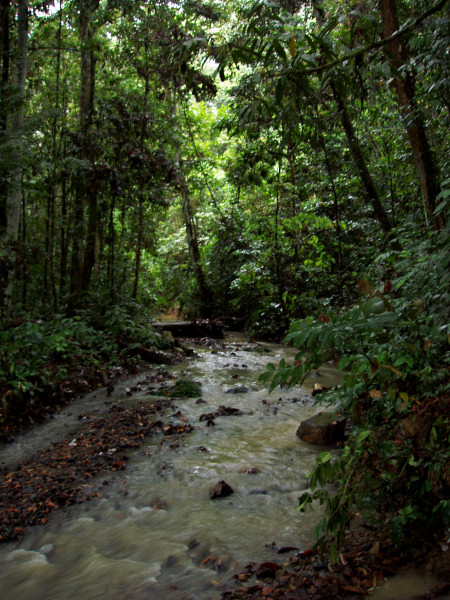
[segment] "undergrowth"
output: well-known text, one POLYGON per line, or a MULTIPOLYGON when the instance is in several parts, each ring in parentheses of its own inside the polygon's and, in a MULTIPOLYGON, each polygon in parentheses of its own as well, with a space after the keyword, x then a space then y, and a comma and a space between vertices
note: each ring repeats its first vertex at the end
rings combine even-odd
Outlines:
POLYGON ((37 413, 40 404, 45 404, 47 410, 50 404, 62 401, 65 394, 88 391, 89 387, 103 381, 102 373, 114 365, 120 365, 134 369, 133 361, 138 360, 130 356, 128 350, 140 345, 153 348, 163 344, 162 337, 150 327, 148 318, 127 306, 118 305, 100 310, 98 305, 70 317, 61 315, 48 320, 25 318, 18 322, 3 322, 0 331, 0 424, 4 424, 18 416, 37 413))
POLYGON ((294 364, 269 364, 261 379, 269 383, 272 390, 279 386, 301 384, 310 371, 319 367, 325 360, 339 356, 339 367, 343 374, 343 383, 321 398, 351 416, 354 426, 339 457, 330 452, 321 453, 309 477, 310 491, 301 496, 298 508, 302 512, 318 503, 325 506, 325 515, 316 528, 319 547, 328 548, 333 559, 338 559, 338 551, 353 513, 358 511, 380 531, 386 532, 401 551, 407 553, 414 544, 412 537, 420 542, 435 531, 442 531, 450 522, 450 503, 448 496, 450 453, 449 336, 448 312, 450 292, 448 231, 433 236, 400 253, 385 254, 375 261, 372 276, 382 271, 390 273, 390 277, 372 286, 367 278, 360 281, 360 299, 357 304, 338 313, 326 312, 293 323, 287 339, 299 350, 294 364))

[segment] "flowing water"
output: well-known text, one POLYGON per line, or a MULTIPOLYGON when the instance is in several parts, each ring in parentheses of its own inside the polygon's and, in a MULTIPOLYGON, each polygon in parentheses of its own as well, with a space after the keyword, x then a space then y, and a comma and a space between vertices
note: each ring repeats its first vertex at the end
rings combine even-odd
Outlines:
MULTIPOLYGON (((310 395, 313 378, 302 388, 269 394, 257 380, 266 363, 294 356, 294 350, 282 346, 249 344, 238 338, 228 337, 224 348, 214 352, 206 348, 197 348, 199 356, 188 364, 172 368, 175 373, 202 382, 204 405, 190 399, 176 401, 177 408, 196 428, 194 432, 181 438, 179 447, 158 437, 150 438, 140 450, 129 454, 126 471, 114 476, 108 473, 107 497, 59 513, 47 525, 34 528, 19 542, 6 545, 0 551, 0 600, 211 600, 220 596, 220 587, 231 575, 249 562, 267 559, 282 560, 269 546, 273 543, 305 549, 313 543, 315 525, 320 515, 300 515, 296 509, 298 497, 307 486, 306 476, 320 450, 301 441, 295 435, 299 422, 317 412, 310 395), (199 420, 200 414, 212 412, 222 405, 239 408, 244 415, 216 417, 214 428, 199 420), (235 490, 233 496, 213 501, 209 499, 209 488, 223 478, 235 490), (232 394, 225 392, 237 386, 247 386, 249 392, 232 394), (247 474, 238 471, 252 466, 257 473, 247 474)), ((117 386, 112 400, 100 390, 73 404, 60 416, 37 428, 0 453, 0 461, 10 468, 46 444, 75 434, 79 415, 105 412, 112 401, 140 402, 146 392, 125 398, 125 387, 137 381, 117 386)), ((336 383, 338 376, 333 368, 324 367, 316 375, 325 386, 336 383)))

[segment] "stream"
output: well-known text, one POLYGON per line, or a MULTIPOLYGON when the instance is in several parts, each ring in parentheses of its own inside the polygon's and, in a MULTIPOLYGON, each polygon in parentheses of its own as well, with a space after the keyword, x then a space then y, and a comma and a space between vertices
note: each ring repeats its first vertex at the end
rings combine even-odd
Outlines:
MULTIPOLYGON (((157 437, 149 438, 139 450, 130 453, 126 471, 107 475, 107 490, 101 499, 60 511, 44 526, 35 527, 18 542, 6 544, 0 548, 0 600, 209 600, 219 598, 221 585, 250 561, 283 560, 269 547, 273 543, 305 549, 312 545, 319 513, 300 514, 297 510, 298 497, 307 486, 306 476, 321 449, 303 442, 295 435, 299 422, 318 412, 310 393, 314 382, 333 386, 340 376, 332 366, 324 366, 300 388, 270 393, 257 381, 266 364, 294 357, 295 349, 273 344, 250 344, 243 339, 229 334, 222 348, 195 347, 198 357, 185 364, 169 368, 174 374, 202 382, 202 403, 192 399, 177 400, 173 413, 196 427, 193 432, 180 438, 178 445, 157 437), (213 412, 223 405, 241 409, 241 416, 216 416, 214 428, 200 419, 201 414, 213 412), (208 490, 220 480, 225 480, 234 490, 234 495, 211 501, 208 490), (237 386, 246 386, 247 393, 226 393, 237 386), (258 472, 243 473, 245 469, 258 472)), ((75 437, 80 415, 99 415, 107 411, 112 402, 133 403, 149 397, 142 375, 117 386, 111 397, 103 388, 73 403, 53 419, 34 429, 0 452, 0 463, 11 468, 53 441, 75 437), (133 386, 141 389, 129 397, 125 390, 133 386)))

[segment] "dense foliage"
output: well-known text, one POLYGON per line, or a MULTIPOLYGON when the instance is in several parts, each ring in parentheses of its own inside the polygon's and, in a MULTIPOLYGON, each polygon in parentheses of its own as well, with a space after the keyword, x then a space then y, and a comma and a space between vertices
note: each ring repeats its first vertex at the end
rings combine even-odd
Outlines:
POLYGON ((249 336, 282 339, 293 321, 288 339, 302 352, 296 365, 270 366, 266 378, 276 384, 294 384, 328 357, 339 358, 346 382, 329 399, 354 415, 356 426, 339 461, 324 454, 312 476, 313 485, 337 478, 342 484, 335 496, 321 489, 302 501, 326 500, 329 519, 322 530, 342 535, 348 506, 369 502, 376 514, 389 504, 388 523, 400 538, 407 523, 442 518, 448 508, 443 492, 448 454, 448 422, 443 409, 448 401, 448 203, 450 188, 447 0, 361 0, 258 0, 223 2, 208 0, 125 0, 6 0, 0 4, 0 341, 0 387, 3 421, 17 410, 28 411, 39 394, 54 386, 56 397, 70 367, 79 360, 86 368, 99 371, 124 357, 123 348, 137 343, 156 348, 165 342, 150 329, 151 318, 166 311, 190 317, 234 316, 245 320, 249 336), (364 477, 356 464, 368 468, 364 477), (411 423, 420 422, 420 435, 411 423))
POLYGON ((288 337, 299 351, 294 365, 270 365, 262 380, 271 380, 271 387, 301 383, 306 375, 331 357, 340 356, 339 366, 343 373, 343 383, 321 399, 351 416, 354 427, 338 460, 329 452, 321 454, 310 476, 311 491, 299 498, 301 512, 316 501, 326 504, 326 516, 318 525, 317 534, 323 544, 332 536, 340 545, 353 514, 358 509, 381 531, 386 528, 395 543, 405 551, 415 548, 417 540, 432 540, 432 535, 449 524, 448 469, 450 458, 449 380, 448 315, 442 308, 448 306, 450 294, 449 265, 447 229, 438 240, 433 236, 428 242, 404 251, 397 257, 391 253, 378 259, 392 264, 394 279, 382 282, 381 288, 372 287, 366 279, 360 283, 361 298, 356 305, 337 314, 322 314, 319 320, 308 319, 294 322, 288 337), (423 270, 423 255, 432 254, 433 259, 427 262, 428 270, 423 270), (327 483, 338 484, 337 491, 326 488, 327 483), (446 237, 447 243, 439 247, 446 237))

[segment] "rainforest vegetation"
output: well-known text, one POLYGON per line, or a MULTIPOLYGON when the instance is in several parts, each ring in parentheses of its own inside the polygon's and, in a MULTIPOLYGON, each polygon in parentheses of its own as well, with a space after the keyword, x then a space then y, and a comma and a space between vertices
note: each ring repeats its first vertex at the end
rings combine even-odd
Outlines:
POLYGON ((450 107, 447 0, 204 0, 1 0, 0 7, 0 381, 2 434, 4 438, 75 393, 101 381, 104 372, 116 365, 135 366, 132 347, 167 348, 168 340, 150 324, 164 312, 182 318, 239 318, 252 339, 288 340, 300 350, 295 365, 269 365, 263 379, 272 386, 296 383, 326 360, 338 360, 345 382, 325 398, 352 416, 355 428, 338 460, 325 452, 311 475, 312 492, 301 499, 301 509, 316 500, 327 503, 327 515, 317 532, 341 542, 353 507, 368 513, 402 546, 411 527, 420 537, 425 526, 441 540, 449 518, 448 314, 449 286, 450 107), (328 496, 324 483, 340 481, 339 493, 328 496))

